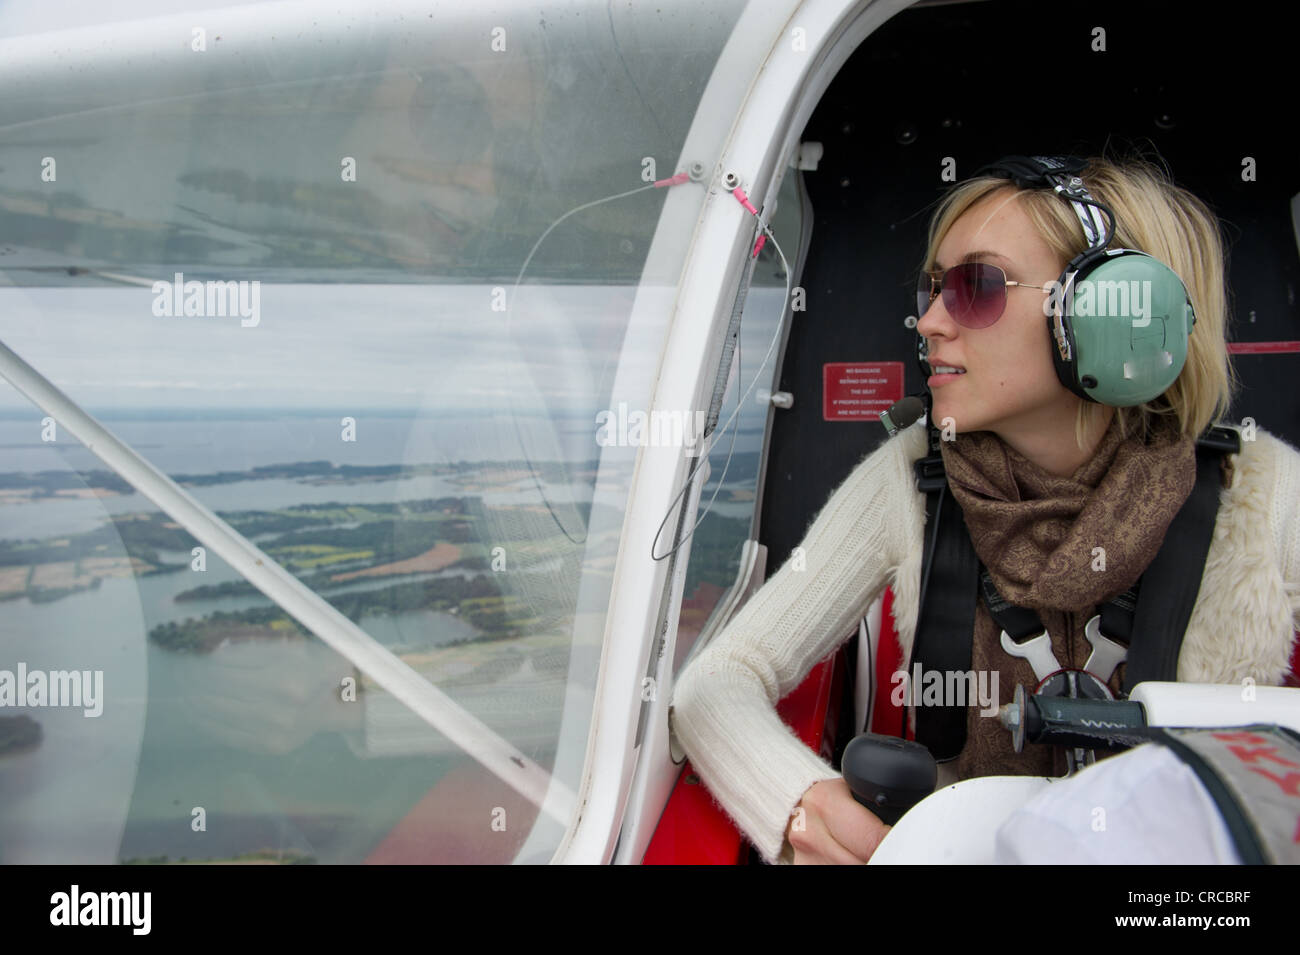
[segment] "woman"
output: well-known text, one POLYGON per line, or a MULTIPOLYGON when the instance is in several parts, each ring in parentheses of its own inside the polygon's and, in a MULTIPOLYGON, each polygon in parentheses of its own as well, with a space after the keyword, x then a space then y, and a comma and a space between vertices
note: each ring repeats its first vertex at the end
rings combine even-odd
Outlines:
MULTIPOLYGON (((949 486, 962 511, 976 553, 1007 601, 1038 611, 1060 665, 1081 667, 1090 647, 1083 628, 1098 606, 1135 583, 1147 567, 1195 482, 1195 438, 1227 411, 1234 384, 1226 350, 1224 266, 1217 221, 1203 204, 1146 164, 1090 160, 1079 174, 1089 194, 1113 212, 1117 229, 1109 247, 1142 250, 1169 266, 1181 278, 1196 316, 1184 366, 1168 390, 1139 406, 1115 407, 1089 402, 1065 387, 1054 368, 1045 303, 1070 260, 1092 245, 1073 206, 1048 189, 1021 189, 1003 177, 979 177, 954 187, 934 215, 925 267, 932 293, 916 330, 926 341, 931 371, 932 420, 948 427, 941 449, 949 486), (967 261, 994 265, 1005 275, 995 312, 950 314, 942 288, 950 270, 967 261)), ((794 737, 773 707, 847 636, 885 585, 895 592, 895 621, 905 661, 910 654, 917 623, 925 512, 911 464, 926 453, 926 425, 918 422, 866 457, 829 499, 796 551, 677 680, 673 730, 711 791, 768 861, 865 863, 888 829, 853 799, 841 775, 794 737)), ((1178 660, 1179 681, 1280 684, 1286 676, 1300 605, 1300 452, 1257 428, 1228 461, 1213 542, 1178 660)), ((1037 746, 1015 755, 1007 731, 970 708, 965 749, 942 768, 940 783, 990 774, 1055 774, 1052 750, 1037 746)), ((1001 650, 998 629, 981 599, 975 615, 971 667, 997 675, 1001 703, 1008 702, 1017 683, 1034 684, 1031 666, 1001 650)))

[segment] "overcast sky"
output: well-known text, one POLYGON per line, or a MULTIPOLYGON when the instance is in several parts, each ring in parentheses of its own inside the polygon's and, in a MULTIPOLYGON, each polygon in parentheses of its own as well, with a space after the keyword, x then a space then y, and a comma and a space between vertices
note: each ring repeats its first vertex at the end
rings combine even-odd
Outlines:
MULTIPOLYGON (((544 394, 554 410, 566 406, 583 409, 598 388, 610 389, 636 289, 621 286, 523 286, 511 315, 492 310, 490 286, 439 286, 265 285, 260 288, 259 323, 244 328, 239 317, 160 317, 153 314, 154 295, 150 288, 0 288, 0 339, 76 400, 90 407, 318 408, 325 407, 394 408, 423 406, 451 410, 496 407, 544 394)), ((659 352, 652 328, 643 346, 628 349, 643 376, 652 376, 659 352)), ((0 409, 29 408, 27 400, 6 382, 0 381, 0 409)))
POLYGON ((0 38, 115 22, 166 16, 192 11, 256 5, 257 1, 240 3, 224 3, 211 0, 114 0, 110 2, 98 0, 3 0, 0 4, 0 38))

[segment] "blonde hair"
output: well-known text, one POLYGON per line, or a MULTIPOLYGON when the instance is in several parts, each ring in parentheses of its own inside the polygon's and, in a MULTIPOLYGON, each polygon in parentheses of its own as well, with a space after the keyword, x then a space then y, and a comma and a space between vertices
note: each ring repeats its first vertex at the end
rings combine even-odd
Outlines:
MULTIPOLYGON (((1217 218, 1202 200, 1174 184, 1162 170, 1141 158, 1120 161, 1092 158, 1080 175, 1091 195, 1114 211, 1117 231, 1110 248, 1128 248, 1149 253, 1172 268, 1186 286, 1197 320, 1189 338, 1187 360, 1175 383, 1161 395, 1139 406, 1115 408, 1121 435, 1137 434, 1143 440, 1160 428, 1195 438, 1209 425, 1221 422, 1240 384, 1228 354, 1226 342, 1227 301, 1225 255, 1217 218)), ((1012 188, 1036 229, 1063 265, 1089 246, 1072 206, 1051 190, 1020 190, 1007 179, 979 177, 956 185, 944 198, 932 217, 924 269, 934 270, 937 248, 958 218, 971 207, 998 190, 1012 188)), ((1083 448, 1085 435, 1100 423, 1105 406, 1083 400, 1076 421, 1076 442, 1083 448)))

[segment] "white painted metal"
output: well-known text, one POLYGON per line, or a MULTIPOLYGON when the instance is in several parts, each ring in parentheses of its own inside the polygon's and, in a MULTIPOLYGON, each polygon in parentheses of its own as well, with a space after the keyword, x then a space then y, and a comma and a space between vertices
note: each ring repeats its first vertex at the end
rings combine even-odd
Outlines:
MULTIPOLYGON (((617 851, 613 862, 639 864, 674 785, 675 775, 666 773, 646 778, 646 785, 633 785, 624 818, 631 824, 623 826, 617 851)), ((646 727, 639 751, 646 754, 656 754, 660 760, 669 750, 669 734, 666 720, 654 719, 658 694, 670 692, 672 681, 672 645, 665 640, 654 676, 656 692, 646 711, 646 727)), ((676 565, 668 607, 670 616, 666 622, 669 629, 675 632, 682 599, 692 540, 687 538, 681 549, 683 559, 676 565)), ((691 491, 688 521, 693 521, 698 509, 700 498, 709 476, 709 465, 706 459, 691 491)))
POLYGON ((994 858, 994 841, 998 829, 1007 818, 1052 782, 1049 778, 1032 776, 992 776, 971 779, 942 788, 920 802, 905 814, 880 843, 868 865, 905 864, 991 864, 994 858))
POLYGON ((1257 686, 1250 684, 1217 685, 1150 681, 1138 684, 1130 694, 1129 699, 1143 704, 1148 724, 1153 726, 1200 727, 1235 726, 1259 723, 1283 725, 1300 733, 1300 688, 1257 686))
MULTIPOLYGON (((724 326, 743 265, 751 229, 749 214, 718 186, 722 173, 720 157, 762 56, 772 43, 773 22, 784 23, 797 3, 753 4, 742 15, 720 57, 698 109, 675 170, 700 160, 707 170, 704 186, 708 191, 701 213, 697 199, 673 189, 668 195, 647 261, 647 274, 665 274, 659 263, 681 260, 681 236, 693 231, 680 217, 688 214, 696 224, 675 293, 668 339, 663 352, 651 409, 706 408, 722 345, 720 324, 724 326)), ((638 754, 634 741, 641 700, 636 690, 647 667, 667 566, 651 557, 652 541, 693 463, 678 449, 650 446, 638 453, 605 625, 600 672, 579 797, 580 810, 552 861, 599 864, 612 860, 638 754)), ((632 324, 654 321, 663 307, 643 285, 633 309, 632 324)), ((669 687, 662 687, 650 718, 665 719, 669 687)), ((666 652, 671 657, 675 627, 671 627, 666 652)))
MULTIPOLYGON (((775 197, 803 129, 830 81, 865 37, 907 4, 906 0, 811 0, 785 4, 752 3, 744 12, 716 68, 684 148, 682 164, 701 156, 718 155, 707 201, 689 253, 652 408, 701 407, 711 391, 722 335, 753 231, 752 217, 719 185, 720 176, 734 172, 755 205, 764 209, 775 197), (724 128, 727 134, 718 152, 701 150, 698 142, 724 128), (805 48, 797 50, 792 31, 801 29, 805 48), (755 76, 752 52, 761 50, 763 58, 755 76)), ((637 819, 622 819, 637 759, 644 760, 636 784, 648 792, 667 792, 663 782, 679 772, 666 745, 638 752, 632 745, 640 703, 631 691, 644 671, 663 573, 650 562, 649 544, 685 474, 688 461, 674 449, 646 447, 639 457, 611 600, 591 742, 582 791, 583 807, 554 860, 570 862, 606 862, 612 858, 613 840, 624 825, 628 859, 639 860, 663 808, 644 801, 637 819)), ((670 696, 662 686, 650 717, 666 725, 670 696)), ((665 654, 671 659, 676 633, 671 625, 665 654)))

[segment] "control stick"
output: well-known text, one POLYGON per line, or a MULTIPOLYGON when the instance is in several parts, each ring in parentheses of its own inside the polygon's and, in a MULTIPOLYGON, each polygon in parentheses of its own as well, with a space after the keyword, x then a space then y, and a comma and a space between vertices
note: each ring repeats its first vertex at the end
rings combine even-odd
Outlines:
POLYGON ((887 825, 894 825, 909 808, 934 791, 937 781, 937 765, 931 752, 920 743, 890 736, 865 732, 853 739, 846 748, 841 759, 841 771, 855 799, 872 811, 887 825))

